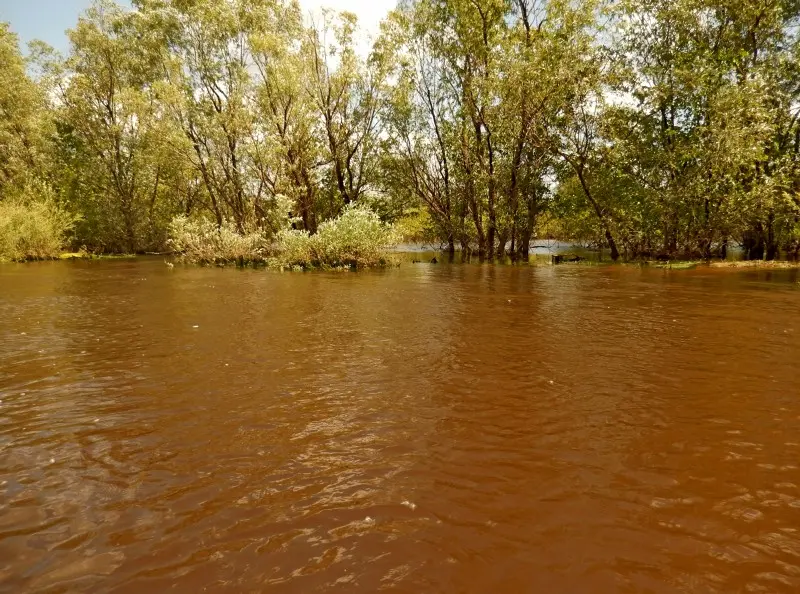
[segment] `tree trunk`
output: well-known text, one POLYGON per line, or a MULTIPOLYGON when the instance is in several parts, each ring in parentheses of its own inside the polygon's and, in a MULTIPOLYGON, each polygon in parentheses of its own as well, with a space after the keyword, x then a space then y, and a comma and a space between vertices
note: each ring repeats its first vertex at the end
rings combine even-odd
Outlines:
POLYGON ((518 257, 521 260, 527 261, 529 259, 530 241, 530 235, 527 229, 520 232, 520 236, 517 249, 518 257))
POLYGON ((744 248, 745 259, 750 260, 758 260, 763 259, 765 249, 763 233, 760 223, 753 226, 743 234, 742 244, 743 250, 744 248))
POLYGON ((590 203, 604 228, 604 234, 610 249, 610 254, 613 261, 618 260, 620 255, 618 249, 603 211, 592 195, 584 175, 582 167, 574 167, 578 176, 585 195, 590 203))
POLYGON ((774 218, 775 220, 774 212, 770 211, 768 218, 768 222, 766 244, 766 260, 775 260, 778 254, 778 247, 775 239, 774 226, 774 218))
POLYGON ((132 254, 136 252, 137 243, 136 240, 134 226, 134 216, 132 210, 132 206, 130 198, 123 201, 123 216, 125 227, 126 248, 128 253, 132 254))
POLYGON ((606 239, 610 248, 610 254, 613 261, 617 261, 620 255, 615 241, 609 229, 605 229, 605 235, 606 239))
POLYGON ((529 256, 530 245, 535 228, 536 214, 536 204, 537 198, 535 193, 528 195, 526 200, 527 208, 527 213, 523 228, 521 229, 518 249, 520 258, 528 262, 529 256))
POLYGON ((665 233, 663 249, 666 254, 672 255, 677 252, 677 238, 678 228, 677 215, 673 212, 667 219, 665 226, 665 233))
MULTIPOLYGON (((495 241, 497 233, 496 198, 496 188, 494 176, 493 151, 490 140, 492 138, 487 134, 488 155, 489 165, 488 196, 488 204, 489 226, 487 237, 487 254, 490 260, 494 257, 495 241)), ((504 248, 504 246, 498 246, 498 255, 504 248)))
MULTIPOLYGON (((470 209, 472 213, 473 221, 476 231, 478 243, 478 250, 480 258, 483 259, 486 254, 486 239, 484 234, 480 211, 477 202, 474 197, 474 189, 472 189, 470 199, 470 209)), ((471 180, 467 182, 470 187, 472 184, 471 180)))
POLYGON ((502 259, 505 255, 506 246, 508 239, 507 232, 501 232, 498 237, 496 256, 498 259, 502 259))

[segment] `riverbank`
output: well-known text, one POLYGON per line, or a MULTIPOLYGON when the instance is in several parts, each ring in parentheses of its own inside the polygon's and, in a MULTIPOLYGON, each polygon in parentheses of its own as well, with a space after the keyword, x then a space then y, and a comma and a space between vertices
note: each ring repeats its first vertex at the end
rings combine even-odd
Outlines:
POLYGON ((640 265, 672 270, 687 270, 702 267, 721 269, 730 269, 734 270, 743 269, 787 269, 800 268, 800 261, 772 260, 773 261, 755 260, 716 260, 704 261, 648 261, 640 263, 640 265))
MULTIPOLYGON (((390 268, 406 265, 482 263, 502 266, 567 267, 622 266, 645 267, 676 271, 703 268, 738 270, 747 269, 793 269, 800 268, 800 261, 775 260, 771 261, 759 260, 635 260, 614 262, 607 258, 599 258, 597 253, 583 250, 531 253, 528 262, 512 262, 509 258, 482 261, 475 257, 464 259, 457 252, 452 259, 445 253, 420 246, 419 249, 390 250, 377 268, 390 268)), ((83 251, 76 252, 63 252, 55 257, 23 260, 19 263, 39 261, 116 260, 155 258, 161 257, 167 265, 184 264, 191 266, 243 267, 262 268, 268 267, 285 270, 305 269, 346 270, 361 269, 358 266, 315 267, 269 266, 268 261, 235 261, 194 263, 183 260, 177 253, 166 253, 125 254, 121 253, 99 254, 83 251)))
MULTIPOLYGON (((608 260, 595 259, 583 256, 570 259, 571 254, 564 254, 565 258, 555 263, 552 257, 541 254, 533 254, 527 263, 517 262, 513 263, 509 260, 484 261, 483 264, 508 265, 525 265, 534 267, 565 266, 625 266, 648 267, 669 270, 690 270, 698 268, 728 269, 732 270, 751 269, 789 269, 800 268, 800 261, 776 260, 772 261, 756 260, 712 260, 708 261, 698 260, 686 261, 682 260, 666 261, 655 260, 615 262, 608 260)), ((386 260, 383 267, 394 267, 403 265, 479 263, 477 258, 463 260, 457 255, 451 261, 446 254, 431 250, 393 252, 386 260)), ((64 252, 56 260, 112 260, 163 257, 168 259, 164 262, 172 265, 181 262, 171 254, 94 254, 83 252, 64 252)), ((266 267, 265 263, 246 263, 242 265, 235 262, 227 262, 228 266, 260 268, 266 267)), ((208 266, 213 264, 206 263, 199 266, 208 266)), ((226 266, 218 262, 215 266, 226 266)), ((191 267, 197 264, 186 263, 191 267)), ((284 270, 292 270, 289 266, 284 270)))
POLYGON ((147 254, 142 255, 130 254, 94 254, 86 252, 65 252, 58 256, 57 260, 108 260, 131 259, 143 256, 147 256, 147 254))

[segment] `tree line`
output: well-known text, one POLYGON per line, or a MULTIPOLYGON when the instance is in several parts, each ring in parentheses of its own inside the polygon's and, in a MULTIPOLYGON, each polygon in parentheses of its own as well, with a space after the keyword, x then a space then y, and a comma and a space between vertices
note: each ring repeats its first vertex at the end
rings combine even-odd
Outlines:
POLYGON ((0 26, 0 200, 32 204, 47 200, 79 217, 72 242, 100 252, 162 251, 175 218, 206 220, 242 234, 274 232, 279 217, 288 216, 310 234, 354 204, 467 256, 526 259, 533 239, 544 236, 584 241, 609 249, 612 258, 725 256, 729 247, 741 245, 749 258, 797 257, 800 252, 800 0, 404 0, 387 16, 370 48, 363 51, 355 15, 328 11, 309 19, 292 0, 134 0, 132 10, 98 0, 68 33, 70 48, 65 56, 36 41, 24 57, 8 24, 0 26))

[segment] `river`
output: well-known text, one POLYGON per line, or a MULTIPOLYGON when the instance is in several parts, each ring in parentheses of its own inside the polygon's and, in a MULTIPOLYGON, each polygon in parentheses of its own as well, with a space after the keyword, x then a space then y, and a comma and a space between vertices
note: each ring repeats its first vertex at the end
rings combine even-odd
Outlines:
POLYGON ((517 267, 468 264, 405 264, 398 269, 360 273, 295 273, 168 266, 158 259, 0 265, 0 592, 16 592, 401 592, 800 592, 800 283, 799 271, 662 270, 620 266, 517 267))

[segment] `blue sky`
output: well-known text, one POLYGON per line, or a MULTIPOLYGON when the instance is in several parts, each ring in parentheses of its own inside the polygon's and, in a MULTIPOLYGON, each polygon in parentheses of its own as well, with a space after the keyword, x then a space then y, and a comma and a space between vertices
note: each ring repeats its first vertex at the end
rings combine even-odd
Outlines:
MULTIPOLYGON (((91 4, 92 0, 0 0, 0 21, 9 22, 12 30, 19 35, 23 51, 28 42, 34 39, 41 39, 63 52, 68 50, 68 42, 65 31, 75 25, 80 14, 91 4)), ((355 13, 366 32, 373 35, 377 33, 379 21, 395 6, 397 0, 300 0, 300 5, 304 10, 313 12, 324 6, 337 10, 347 10, 355 13)), ((116 0, 119 4, 130 5, 130 0, 116 0)))
MULTIPOLYGON (((0 0, 0 21, 9 22, 12 30, 19 35, 23 51, 28 42, 34 39, 41 39, 61 51, 66 51, 68 47, 68 41, 64 31, 77 23, 78 16, 91 4, 91 0, 0 0)), ((129 4, 128 0, 122 0, 119 4, 129 4)))

